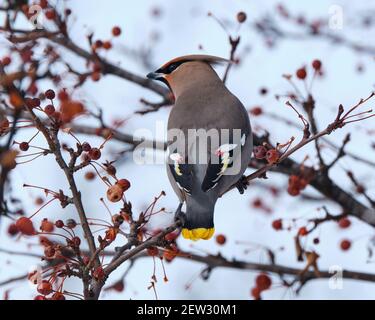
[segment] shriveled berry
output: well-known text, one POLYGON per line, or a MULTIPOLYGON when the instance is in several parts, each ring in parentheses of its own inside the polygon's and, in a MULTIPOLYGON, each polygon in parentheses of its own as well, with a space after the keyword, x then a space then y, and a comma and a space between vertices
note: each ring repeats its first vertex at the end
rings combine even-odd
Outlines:
POLYGON ((263 146, 256 146, 253 148, 253 152, 256 159, 263 159, 265 158, 267 153, 267 149, 263 146))
POLYGON ((56 111, 54 106, 51 104, 47 105, 44 109, 45 113, 49 116, 53 116, 53 115, 55 112, 56 111))
POLYGON ((21 142, 19 145, 19 149, 22 151, 27 151, 29 148, 29 143, 27 142, 21 142))
POLYGON ((77 222, 73 219, 68 219, 65 224, 69 229, 73 229, 77 226, 77 222))
POLYGON ((156 247, 151 247, 147 248, 147 254, 150 256, 158 256, 159 254, 159 249, 156 247))
POLYGON ((53 100, 56 96, 55 92, 51 89, 47 90, 45 93, 45 97, 48 99, 53 100))
POLYGON ((119 179, 116 184, 120 186, 123 192, 127 191, 131 186, 131 185, 129 181, 130 180, 124 179, 119 179))
POLYGON ((53 231, 54 229, 54 224, 46 218, 44 218, 41 223, 40 230, 44 232, 48 232, 48 233, 53 231))
POLYGON ((275 149, 270 149, 272 150, 268 150, 266 154, 266 159, 269 164, 273 164, 277 162, 278 161, 280 156, 278 151, 275 149))
POLYGON ((45 280, 44 280, 37 286, 37 290, 40 294, 44 295, 48 295, 49 294, 53 291, 52 286, 52 285, 49 281, 45 280))
POLYGON ((58 220, 55 222, 55 226, 58 228, 63 228, 64 226, 64 222, 62 220, 58 220))
POLYGON ((78 237, 76 236, 72 238, 72 242, 75 247, 79 247, 81 243, 81 239, 78 237))
POLYGON ((54 246, 46 246, 44 250, 44 256, 47 258, 51 259, 55 257, 56 250, 52 247, 54 246))
POLYGON ((52 296, 53 297, 50 299, 54 300, 66 300, 65 295, 64 297, 63 293, 59 292, 55 292, 52 296))
POLYGON ((93 148, 89 151, 88 155, 91 160, 96 160, 100 159, 101 155, 101 151, 97 148, 93 148))
POLYGON ((82 142, 82 150, 86 152, 89 152, 91 150, 91 146, 88 142, 84 142, 83 144, 82 142))
POLYGON ((117 202, 121 200, 123 195, 123 191, 121 187, 117 184, 114 185, 108 188, 107 193, 107 199, 112 202, 117 202))

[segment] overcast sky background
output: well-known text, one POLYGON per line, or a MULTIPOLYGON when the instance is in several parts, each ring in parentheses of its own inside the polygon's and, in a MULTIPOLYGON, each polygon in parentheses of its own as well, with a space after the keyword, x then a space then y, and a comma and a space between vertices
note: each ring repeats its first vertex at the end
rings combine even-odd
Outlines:
MULTIPOLYGON (((227 57, 229 50, 227 36, 212 18, 206 17, 209 11, 225 21, 234 21, 238 11, 245 11, 249 18, 239 31, 241 36, 240 53, 249 49, 240 66, 232 69, 227 86, 249 108, 258 104, 268 111, 296 121, 294 113, 285 107, 283 101, 276 101, 274 95, 290 89, 281 74, 290 73, 317 58, 322 60, 326 76, 315 83, 313 91, 317 102, 317 116, 322 129, 333 117, 339 103, 347 107, 369 94, 373 88, 374 60, 370 55, 358 55, 351 50, 322 40, 280 41, 274 50, 269 50, 249 25, 266 13, 274 14, 276 3, 283 3, 295 14, 302 13, 310 17, 329 17, 329 8, 334 4, 342 5, 344 15, 344 28, 337 32, 364 44, 375 35, 368 31, 364 32, 352 26, 352 16, 368 11, 369 1, 297 1, 199 0, 183 1, 99 1, 68 1, 76 18, 70 33, 75 42, 86 47, 85 37, 89 31, 95 31, 95 38, 107 39, 113 25, 119 25, 123 31, 121 38, 113 40, 114 50, 108 54, 108 59, 138 74, 144 75, 152 71, 126 53, 129 49, 152 48, 151 64, 155 67, 176 56, 200 52, 227 57), (262 86, 268 87, 271 93, 264 97, 258 93, 262 86), (151 13, 154 8, 160 8, 161 13, 158 19, 153 19, 151 13), (365 66, 364 72, 359 76, 355 68, 359 63, 365 66), (156 33, 160 35, 159 42, 153 42, 156 33)), ((276 232, 271 227, 271 222, 276 218, 317 217, 319 204, 290 197, 285 193, 281 198, 274 198, 263 188, 251 186, 243 196, 233 191, 223 197, 216 205, 215 223, 216 233, 224 233, 229 241, 221 248, 213 240, 190 243, 180 238, 179 246, 199 253, 208 252, 215 254, 219 251, 226 257, 255 262, 267 262, 267 255, 261 250, 246 251, 256 243, 277 251, 277 263, 302 269, 304 265, 296 262, 293 239, 297 230, 276 232), (251 201, 260 196, 274 210, 271 215, 251 207, 251 201), (248 244, 237 244, 239 240, 248 244)), ((185 287, 205 266, 182 259, 166 265, 169 282, 163 284, 162 267, 157 263, 157 291, 160 299, 249 299, 256 272, 219 269, 213 271, 208 282, 197 277, 188 291, 185 287)), ((107 121, 132 116, 123 131, 131 133, 140 128, 154 130, 156 121, 167 121, 169 108, 144 116, 133 116, 134 112, 142 107, 138 101, 141 96, 158 102, 159 97, 133 84, 107 75, 100 83, 88 82, 74 94, 85 101, 88 107, 102 107, 107 121)), ((366 263, 368 241, 374 234, 373 229, 352 218, 352 228, 342 231, 333 223, 327 223, 306 239, 308 248, 316 250, 321 256, 319 267, 324 270, 337 265, 345 269, 373 272, 373 263, 366 263), (339 241, 344 238, 352 239, 354 245, 347 253, 339 250, 339 241), (322 241, 317 247, 311 243, 316 235, 322 241)), ((168 195, 159 203, 171 212, 177 207, 177 199, 169 185, 163 165, 136 166, 129 158, 118 170, 119 176, 131 180, 132 186, 126 196, 133 204, 135 212, 139 212, 164 189, 168 195)), ((330 290, 327 279, 310 281, 297 296, 281 286, 278 277, 272 276, 274 287, 261 295, 266 299, 374 299, 375 284, 345 280, 342 290, 330 290)), ((31 197, 42 195, 36 191, 21 189, 22 183, 32 183, 48 187, 67 185, 52 159, 41 159, 14 171, 12 178, 13 190, 28 204, 31 197)), ((136 262, 126 279, 124 294, 104 292, 101 298, 116 299, 155 299, 152 290, 147 290, 152 273, 152 259, 144 259, 136 262)), ((347 132, 351 131, 352 137, 348 150, 371 159, 374 155, 368 132, 354 125, 334 133, 329 139, 339 144, 347 132)), ((87 182, 80 173, 79 181, 87 211, 98 217, 108 217, 99 200, 105 193, 105 187, 97 182, 87 182)), ((354 169, 373 193, 375 185, 371 168, 344 158, 332 172, 341 186, 351 191, 351 185, 342 169, 354 169)), ((272 141, 285 142, 292 136, 300 137, 300 131, 262 117, 251 120, 253 127, 261 126, 270 129, 272 141)), ((24 273, 36 260, 0 255, 0 280, 24 273)), ((72 208, 62 209, 54 203, 41 213, 38 218, 53 216, 65 219, 77 216, 72 208)), ((25 283, 9 286, 18 287, 11 291, 10 298, 31 298, 36 291, 25 283)), ((261 184, 282 186, 286 191, 287 177, 270 172, 269 180, 261 184)), ((82 70, 83 61, 64 52, 65 58, 82 70)), ((0 247, 16 248, 13 241, 1 235, 0 247)), ((296 153, 295 159, 301 160, 314 149, 309 147, 296 153)), ((164 226, 171 220, 172 215, 166 215, 152 224, 164 226)), ((20 239, 16 250, 25 250, 30 240, 20 239)), ((126 265, 111 276, 109 283, 113 282, 125 271, 126 265)), ((6 53, 6 40, 0 38, 0 57, 6 53)), ((121 144, 111 143, 109 149, 117 151, 125 148, 121 144)), ((334 214, 341 209, 331 203, 325 203, 334 214)), ((327 159, 335 157, 333 151, 324 150, 327 159)), ((319 195, 309 186, 305 191, 312 195, 319 195)), ((373 129, 373 122, 369 121, 362 126, 373 129)), ((3 234, 9 222, 1 223, 3 234)), ((88 141, 94 145, 97 140, 89 136, 88 141)), ((29 204, 31 212, 37 208, 29 204)), ((70 281, 69 286, 74 289, 75 284, 70 281)), ((224 68, 217 68, 221 75, 224 68)), ((314 158, 309 164, 317 163, 314 158)), ((235 33, 235 28, 228 27, 235 33)))

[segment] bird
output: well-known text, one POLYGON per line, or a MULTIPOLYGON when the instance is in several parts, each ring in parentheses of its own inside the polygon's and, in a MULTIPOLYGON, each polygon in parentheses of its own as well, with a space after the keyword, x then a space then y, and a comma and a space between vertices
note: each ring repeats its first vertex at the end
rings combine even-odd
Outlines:
POLYGON ((207 241, 215 234, 214 221, 214 209, 218 198, 235 185, 242 194, 247 185, 243 174, 250 162, 253 146, 253 141, 249 115, 244 106, 236 96, 230 92, 214 69, 215 65, 231 63, 231 61, 217 56, 193 54, 174 58, 163 65, 155 71, 148 74, 147 78, 160 81, 167 85, 175 99, 169 116, 167 128, 168 136, 168 143, 167 174, 172 187, 181 202, 176 214, 182 223, 181 233, 183 237, 194 241, 202 239, 207 241), (214 142, 202 146, 198 132, 211 132, 226 133, 225 140, 220 133, 214 142), (180 210, 185 202, 186 208, 184 213, 180 210))

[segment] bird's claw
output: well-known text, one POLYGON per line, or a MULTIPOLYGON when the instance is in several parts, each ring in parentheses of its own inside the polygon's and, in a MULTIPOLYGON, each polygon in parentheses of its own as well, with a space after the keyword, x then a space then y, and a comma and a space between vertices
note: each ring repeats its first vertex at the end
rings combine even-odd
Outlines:
POLYGON ((244 192, 247 188, 249 183, 248 182, 245 175, 243 175, 238 181, 236 184, 236 188, 237 188, 240 194, 243 194, 244 192))

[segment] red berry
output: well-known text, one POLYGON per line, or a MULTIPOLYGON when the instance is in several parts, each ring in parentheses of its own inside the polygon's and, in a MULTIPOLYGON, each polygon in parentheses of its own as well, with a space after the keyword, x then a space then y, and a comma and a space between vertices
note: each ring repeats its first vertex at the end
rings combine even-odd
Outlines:
POLYGON ((300 189, 295 187, 291 187, 289 186, 287 190, 287 193, 288 191, 289 195, 294 196, 298 196, 300 193, 300 189))
POLYGON ((56 17, 56 11, 53 9, 51 9, 47 11, 46 10, 45 15, 48 20, 54 20, 56 17))
POLYGON ((44 296, 42 295, 38 295, 34 297, 34 300, 46 300, 48 299, 44 296))
POLYGON ((246 21, 247 17, 246 13, 241 11, 242 12, 238 12, 237 15, 237 21, 240 23, 244 23, 246 21))
POLYGON ((112 47, 112 45, 110 41, 105 41, 103 44, 103 48, 107 50, 110 50, 112 47))
POLYGON ((52 296, 52 298, 50 299, 55 300, 65 300, 65 295, 64 297, 63 293, 59 292, 55 292, 52 296))
POLYGON ((82 149, 83 151, 88 152, 91 150, 91 147, 89 143, 88 142, 84 142, 83 144, 82 142, 82 149))
POLYGON ((348 218, 344 217, 342 218, 338 221, 338 223, 339 227, 343 229, 347 228, 351 225, 351 221, 348 218))
POLYGON ((272 284, 271 278, 266 274, 264 273, 260 273, 256 278, 256 287, 260 289, 262 291, 266 290, 270 288, 272 284))
POLYGON ((316 59, 317 60, 313 60, 312 65, 312 66, 314 69, 314 70, 318 71, 320 70, 322 66, 322 62, 320 60, 316 59))
POLYGON ((253 148, 253 152, 256 159, 263 159, 265 158, 267 153, 267 149, 263 146, 256 146, 253 148))
POLYGON ((296 71, 296 75, 298 79, 304 80, 306 78, 307 74, 307 72, 305 68, 303 68, 305 67, 301 68, 296 71))
POLYGON ((27 151, 29 148, 29 143, 27 142, 21 142, 19 145, 19 149, 22 151, 27 151))
POLYGON ((76 221, 73 219, 68 219, 65 224, 69 229, 74 229, 77 225, 76 221))
POLYGON ((106 195, 107 195, 107 199, 112 202, 117 202, 121 200, 123 196, 123 191, 121 187, 117 184, 114 185, 108 188, 106 195))
POLYGON ((62 220, 58 220, 55 222, 55 226, 58 228, 63 228, 64 226, 64 222, 62 220))
POLYGON ((263 112, 262 108, 258 106, 255 106, 257 107, 252 107, 254 108, 250 109, 250 114, 254 116, 258 116, 262 114, 263 112))
POLYGON ((130 182, 126 179, 119 179, 116 184, 120 186, 123 191, 124 192, 128 190, 131 186, 130 182))
POLYGON ((46 9, 48 6, 48 0, 40 0, 39 5, 40 5, 42 9, 46 9))
POLYGON ((62 91, 59 91, 58 95, 58 99, 61 101, 65 101, 69 99, 69 94, 64 90, 60 90, 62 91))
POLYGON ((224 245, 226 242, 226 238, 223 234, 219 234, 216 236, 216 240, 217 244, 222 245, 224 245))
POLYGON ((282 230, 283 226, 282 224, 282 220, 280 219, 276 219, 278 220, 274 220, 272 223, 272 225, 273 229, 274 229, 278 231, 278 230, 282 230))
POLYGON ((147 254, 150 256, 158 256, 159 254, 159 249, 156 247, 151 247, 147 248, 147 254))
POLYGON ((100 72, 93 72, 91 75, 91 79, 95 82, 99 81, 101 77, 101 76, 100 72))
POLYGON ((54 230, 54 224, 46 218, 44 218, 41 223, 40 228, 41 231, 50 233, 51 232, 54 230))
POLYGON ((53 105, 49 104, 51 105, 47 105, 44 109, 45 113, 49 116, 51 116, 55 113, 55 109, 53 105))
POLYGON ((96 160, 100 159, 101 155, 101 151, 97 148, 93 148, 89 151, 88 155, 91 160, 96 160))
POLYGON ((16 222, 16 226, 21 233, 25 235, 29 235, 30 236, 35 234, 35 229, 32 222, 29 218, 25 217, 20 217, 16 222))
POLYGON ((346 240, 342 240, 340 244, 340 248, 344 251, 346 251, 350 249, 351 245, 351 241, 349 240, 344 239, 346 240))
POLYGON ((95 179, 96 177, 96 176, 95 172, 91 171, 89 171, 85 173, 85 179, 90 181, 95 179))
POLYGON ((306 227, 301 227, 298 231, 298 235, 301 236, 305 236, 309 233, 308 232, 306 227))
POLYGON ((261 298, 261 290, 257 287, 255 287, 251 289, 251 296, 256 300, 260 300, 261 298))
POLYGON ((273 164, 277 162, 279 159, 279 152, 275 149, 270 149, 272 150, 268 150, 266 154, 266 159, 269 164, 273 164))
POLYGON ((105 277, 105 273, 102 266, 100 266, 96 268, 93 273, 93 277, 97 280, 101 280, 105 277))
POLYGON ((172 241, 176 240, 179 235, 179 233, 177 232, 169 232, 171 233, 166 234, 165 239, 168 241, 172 241))
POLYGON ((121 28, 117 26, 115 26, 114 28, 113 26, 112 32, 113 36, 120 36, 121 32, 121 28))
POLYGON ((18 234, 19 231, 17 227, 17 226, 13 223, 9 225, 8 228, 8 233, 10 236, 14 236, 18 234))
POLYGON ((54 99, 56 95, 54 91, 51 89, 50 89, 46 91, 45 94, 46 98, 52 100, 54 99))
POLYGON ((124 283, 125 282, 121 280, 117 282, 112 286, 113 290, 114 290, 118 292, 123 292, 125 287, 124 283))
POLYGON ((80 238, 76 236, 77 237, 73 237, 72 240, 72 242, 75 247, 79 247, 81 243, 81 239, 80 238))
POLYGON ((48 295, 49 294, 53 291, 52 286, 52 285, 49 281, 45 280, 44 280, 37 286, 37 290, 40 294, 44 295, 48 295))
POLYGON ((8 66, 11 62, 11 58, 8 56, 7 56, 3 58, 2 61, 3 66, 8 66))

